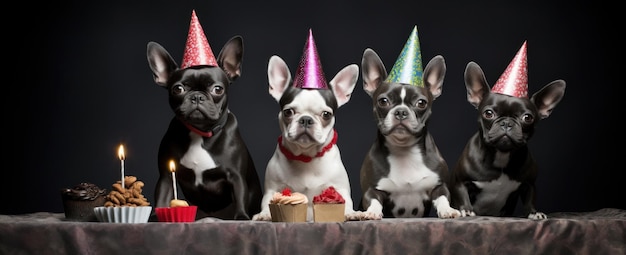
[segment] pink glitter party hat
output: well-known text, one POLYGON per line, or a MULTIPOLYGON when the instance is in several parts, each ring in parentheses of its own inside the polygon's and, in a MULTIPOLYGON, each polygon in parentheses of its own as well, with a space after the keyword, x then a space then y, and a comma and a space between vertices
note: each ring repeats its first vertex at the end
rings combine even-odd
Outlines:
POLYGON ((181 69, 187 68, 193 66, 205 65, 212 66, 218 66, 214 55, 202 28, 197 18, 195 10, 193 10, 186 44, 182 62, 181 69))
POLYGON ((495 93, 503 94, 520 98, 526 98, 528 90, 527 65, 527 42, 525 41, 513 59, 509 64, 504 72, 496 82, 491 91, 495 93))
POLYGON ((309 89, 328 89, 328 87, 322 68, 315 43, 313 37, 311 28, 309 30, 309 34, 303 51, 303 55, 300 61, 294 80, 293 86, 298 88, 309 89))
POLYGON ((423 70, 420 46, 417 29, 417 26, 414 26, 413 30, 405 45, 388 76, 385 82, 390 82, 408 84, 420 87, 424 87, 423 80, 423 70))

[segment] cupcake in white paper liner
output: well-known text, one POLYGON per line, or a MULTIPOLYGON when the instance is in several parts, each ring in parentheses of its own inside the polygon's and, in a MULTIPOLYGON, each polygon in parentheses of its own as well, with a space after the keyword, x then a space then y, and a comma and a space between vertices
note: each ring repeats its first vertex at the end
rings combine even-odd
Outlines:
POLYGON ((106 201, 103 206, 93 208, 97 218, 100 222, 123 223, 147 223, 152 211, 152 207, 143 194, 144 183, 133 176, 125 176, 123 186, 120 180, 112 185, 112 189, 106 197, 106 201))
POLYGON ((119 207, 98 207, 94 208, 94 212, 97 218, 100 222, 119 223, 147 223, 149 219, 152 210, 152 206, 139 206, 135 207, 127 206, 123 206, 119 207))

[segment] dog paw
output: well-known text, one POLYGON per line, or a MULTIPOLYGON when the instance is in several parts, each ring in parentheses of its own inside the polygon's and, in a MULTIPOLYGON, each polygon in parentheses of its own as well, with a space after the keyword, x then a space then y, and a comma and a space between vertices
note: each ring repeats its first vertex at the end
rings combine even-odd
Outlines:
POLYGON ((362 215, 365 214, 361 211, 354 211, 345 214, 345 219, 348 221, 359 221, 363 219, 361 218, 365 217, 362 215))
POLYGON ((381 213, 372 212, 364 211, 366 212, 361 212, 360 219, 361 220, 380 220, 383 218, 383 214, 381 213))
POLYGON ((460 210, 461 216, 461 217, 465 217, 476 216, 475 212, 468 210, 460 210))
POLYGON ((460 211, 450 207, 442 210, 438 211, 437 210, 438 217, 444 219, 456 218, 461 217, 462 213, 460 211))
POLYGON ((534 212, 536 213, 531 213, 528 215, 528 219, 537 220, 547 219, 547 215, 541 212, 534 212))
POLYGON ((260 212, 262 213, 255 214, 252 218, 251 220, 254 221, 271 221, 271 214, 267 213, 260 212))

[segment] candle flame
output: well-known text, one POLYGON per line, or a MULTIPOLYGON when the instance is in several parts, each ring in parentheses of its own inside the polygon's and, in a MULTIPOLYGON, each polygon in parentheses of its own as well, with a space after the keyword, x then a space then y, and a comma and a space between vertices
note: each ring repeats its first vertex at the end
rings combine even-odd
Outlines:
POLYGON ((120 145, 118 151, 118 156, 120 160, 125 160, 125 154, 123 145, 120 145))
POLYGON ((170 160, 169 165, 170 172, 175 172, 176 170, 175 164, 174 160, 170 160))

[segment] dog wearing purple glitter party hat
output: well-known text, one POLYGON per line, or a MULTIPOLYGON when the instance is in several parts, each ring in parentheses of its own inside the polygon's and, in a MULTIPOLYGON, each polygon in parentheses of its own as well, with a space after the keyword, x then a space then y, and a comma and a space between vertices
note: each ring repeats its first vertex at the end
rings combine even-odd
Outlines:
POLYGON ((359 69, 356 64, 350 64, 339 71, 329 83, 326 82, 311 29, 307 39, 301 61, 293 81, 288 67, 283 59, 275 55, 270 58, 268 66, 269 94, 279 103, 280 109, 278 116, 281 133, 274 153, 267 165, 265 176, 265 189, 261 204, 261 212, 253 216, 253 220, 263 220, 268 221, 272 219, 269 207, 273 195, 287 187, 293 191, 305 194, 308 198, 307 221, 311 221, 313 216, 312 205, 313 197, 332 185, 345 200, 345 220, 360 220, 359 212, 354 211, 349 178, 337 145, 338 133, 334 127, 336 110, 349 101, 357 80, 359 69))

